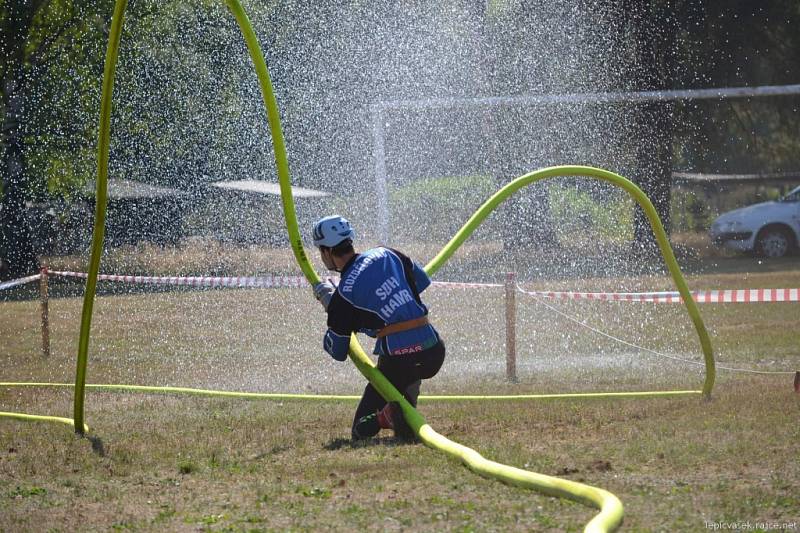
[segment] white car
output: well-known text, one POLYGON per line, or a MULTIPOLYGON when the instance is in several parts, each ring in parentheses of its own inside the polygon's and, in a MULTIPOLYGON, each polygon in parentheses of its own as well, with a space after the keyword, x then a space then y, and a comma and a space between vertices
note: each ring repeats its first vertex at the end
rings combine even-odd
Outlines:
POLYGON ((713 243, 731 249, 744 252, 752 252, 765 257, 781 257, 797 249, 800 238, 800 186, 778 200, 760 203, 727 212, 718 217, 711 226, 709 234, 713 243))

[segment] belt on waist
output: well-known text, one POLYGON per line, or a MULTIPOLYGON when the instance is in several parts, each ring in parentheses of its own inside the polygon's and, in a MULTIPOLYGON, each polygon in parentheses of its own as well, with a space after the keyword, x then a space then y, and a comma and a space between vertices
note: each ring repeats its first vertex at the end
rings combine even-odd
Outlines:
POLYGON ((376 338, 382 338, 388 335, 421 327, 429 324, 430 323, 427 316, 423 316, 418 318, 390 324, 377 331, 376 338))

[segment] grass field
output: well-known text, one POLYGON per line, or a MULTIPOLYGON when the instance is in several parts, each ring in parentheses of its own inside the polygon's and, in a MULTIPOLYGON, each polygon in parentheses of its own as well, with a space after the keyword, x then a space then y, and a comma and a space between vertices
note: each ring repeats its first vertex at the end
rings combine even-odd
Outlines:
MULTIPOLYGON (((322 531, 578 531, 596 512, 591 508, 481 478, 446 456, 420 445, 397 444, 389 435, 366 445, 353 445, 348 438, 354 402, 262 401, 86 391, 86 420, 103 445, 102 454, 63 425, 0 420, 0 531, 322 531)), ((434 429, 496 461, 597 486, 615 493, 625 505, 625 531, 704 531, 714 523, 800 531, 800 396, 792 391, 792 375, 759 375, 720 371, 712 402, 697 397, 484 402, 422 402, 419 409, 434 429)), ((351 363, 334 363, 320 348, 324 314, 305 290, 214 290, 107 295, 97 298, 87 382, 179 386, 257 392, 359 393, 364 380, 351 363)), ((440 374, 425 384, 423 394, 493 394, 639 390, 698 389, 702 383, 702 366, 676 362, 598 336, 518 294, 518 383, 505 382, 503 290, 431 288, 426 294, 435 322, 448 343, 448 358, 440 374)), ((721 366, 773 370, 800 370, 797 304, 701 305, 721 366)), ((64 296, 50 300, 52 356, 40 357, 38 303, 30 300, 0 301, 1 381, 73 381, 81 299, 64 296)), ((684 310, 674 304, 558 303, 558 309, 614 336, 655 351, 698 362, 702 359, 694 330, 684 310)), ((0 410, 71 417, 71 389, 1 388, 0 410)), ((755 273, 706 273, 689 276, 691 289, 800 287, 800 272, 797 268, 755 273)), ((670 290, 668 277, 539 282, 530 286, 557 289, 670 290)))

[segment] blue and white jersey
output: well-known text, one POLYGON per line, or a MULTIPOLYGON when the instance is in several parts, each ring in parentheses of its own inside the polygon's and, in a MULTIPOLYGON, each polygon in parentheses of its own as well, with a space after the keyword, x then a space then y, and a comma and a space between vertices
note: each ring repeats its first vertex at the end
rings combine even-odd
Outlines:
MULTIPOLYGON (((354 256, 343 268, 340 282, 328 306, 327 330, 324 340, 325 350, 335 358, 342 360, 346 358, 351 333, 361 331, 374 336, 375 331, 387 325, 419 318, 428 314, 428 310, 418 297, 430 284, 430 279, 421 267, 399 251, 383 247, 378 247, 354 256)), ((421 327, 389 335, 377 341, 373 353, 392 356, 419 352, 434 346, 439 340, 438 334, 430 324, 421 327)))

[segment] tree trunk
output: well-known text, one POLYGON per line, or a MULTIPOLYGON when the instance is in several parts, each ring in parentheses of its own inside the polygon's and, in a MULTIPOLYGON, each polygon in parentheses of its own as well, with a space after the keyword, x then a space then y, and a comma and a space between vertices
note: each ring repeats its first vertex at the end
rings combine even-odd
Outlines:
MULTIPOLYGON (((669 236, 670 229, 670 218, 672 171, 672 152, 673 126, 671 118, 673 103, 663 103, 643 104, 638 110, 638 116, 641 126, 639 137, 640 141, 637 145, 637 184, 650 199, 669 236)), ((637 206, 634 219, 634 250, 648 254, 657 253, 657 243, 649 221, 641 208, 637 206)))
MULTIPOLYGON (((638 130, 636 182, 649 198, 669 235, 672 174, 672 147, 674 126, 672 121, 674 104, 670 102, 652 102, 637 106, 638 130)), ((662 90, 671 88, 675 78, 675 44, 677 28, 674 24, 679 8, 652 1, 644 3, 634 2, 625 11, 636 39, 638 82, 640 90, 662 90)), ((642 210, 637 206, 634 219, 633 253, 651 255, 658 253, 658 247, 649 221, 642 210)))

